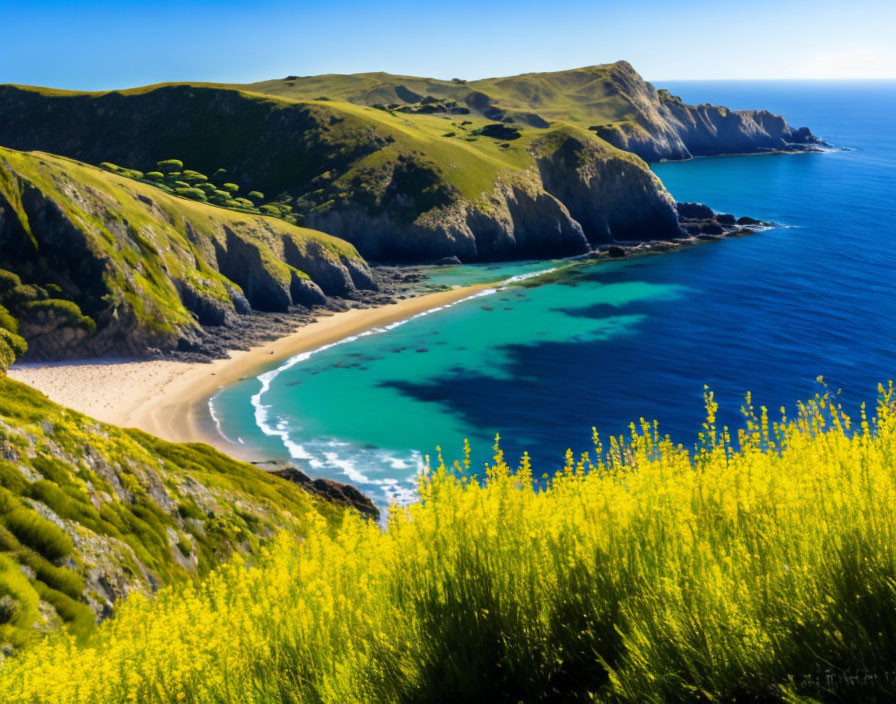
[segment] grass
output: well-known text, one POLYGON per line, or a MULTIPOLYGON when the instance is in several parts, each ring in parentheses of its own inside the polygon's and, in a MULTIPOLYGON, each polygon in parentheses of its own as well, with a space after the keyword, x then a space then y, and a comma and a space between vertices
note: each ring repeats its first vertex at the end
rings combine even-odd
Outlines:
POLYGON ((715 402, 707 395, 707 421, 695 450, 672 444, 646 422, 582 458, 571 457, 555 475, 540 477, 525 456, 514 470, 496 446, 495 460, 481 472, 464 463, 437 466, 420 484, 421 502, 392 512, 387 530, 349 519, 335 532, 321 521, 310 527, 301 543, 285 535, 265 549, 251 570, 238 558, 198 584, 163 590, 154 599, 132 598, 82 645, 62 636, 44 641, 0 668, 0 699, 21 702, 434 702, 537 702, 892 701, 895 686, 888 676, 896 650, 896 515, 892 508, 896 493, 896 395, 883 387, 875 418, 850 419, 827 393, 799 406, 798 417, 770 421, 765 410, 745 406, 745 428, 735 437, 715 424, 715 402))
POLYGON ((27 619, 13 618, 0 627, 0 640, 21 648, 32 644, 40 631, 57 628, 46 615, 55 613, 71 634, 81 638, 91 629, 96 615, 89 604, 109 605, 110 595, 97 590, 97 583, 121 581, 128 591, 149 593, 158 586, 196 581, 237 551, 251 555, 281 530, 301 536, 311 523, 334 524, 341 520, 342 509, 314 499, 293 484, 226 457, 205 444, 174 445, 137 431, 106 426, 56 405, 31 388, 0 375, 0 495, 0 622, 7 602, 16 614, 31 614, 27 619), (4 588, 4 572, 11 563, 25 580, 15 579, 4 588), (32 604, 44 603, 45 609, 35 616, 32 604))
MULTIPOLYGON (((174 155, 207 175, 221 165, 231 176, 239 173, 243 192, 256 187, 294 209, 289 217, 301 222, 316 222, 322 214, 360 207, 375 215, 400 206, 402 221, 424 223, 465 202, 488 214, 493 208, 496 191, 510 183, 531 193, 543 189, 530 147, 557 129, 579 128, 635 116, 631 104, 607 87, 627 74, 620 64, 568 72, 464 84, 381 74, 318 77, 229 87, 206 84, 167 84, 113 93, 70 94, 38 89, 7 87, 8 103, 35 117, 31 126, 10 131, 8 143, 35 146, 93 163, 113 162, 138 173, 154 168, 156 161, 174 155), (472 90, 485 90, 500 103, 522 137, 510 141, 477 135, 496 119, 475 113, 468 115, 412 114, 373 108, 372 104, 402 102, 400 85, 416 94, 462 100, 472 90), (156 115, 154 124, 177 111, 177 130, 143 129, 138 146, 132 138, 135 123, 156 115), (547 110, 548 87, 554 85, 550 128, 533 127, 512 115, 547 110), (64 135, 101 129, 107 135, 103 141, 70 143, 64 135), (402 181, 403 165, 410 160, 415 164, 417 177, 402 181), (434 180, 443 193, 435 200, 425 186, 434 180), (520 83, 542 86, 539 90, 521 88, 520 83), (41 106, 54 105, 52 119, 41 106), (605 99, 594 96, 595 89, 610 95, 605 99)), ((600 151, 610 147, 592 132, 583 132, 583 139, 600 151)))
MULTIPOLYGON (((13 270, 10 291, 0 291, 0 327, 0 364, 22 354, 15 335, 18 321, 44 321, 52 315, 60 327, 76 327, 92 335, 97 321, 134 320, 134 329, 125 333, 141 340, 134 345, 172 347, 199 329, 195 312, 185 305, 182 290, 185 286, 194 292, 194 299, 210 301, 222 311, 234 313, 233 292, 242 292, 242 284, 263 282, 288 292, 293 275, 306 275, 284 261, 285 241, 314 260, 328 266, 341 266, 343 261, 362 262, 356 250, 348 243, 321 233, 257 214, 238 212, 180 198, 152 186, 62 157, 0 148, 0 200, 10 204, 10 237, 0 258, 0 265, 13 270), (42 216, 22 204, 22 193, 26 186, 38 189, 50 215, 42 216), (64 247, 52 235, 54 229, 68 233, 64 247), (229 258, 227 251, 242 245, 246 253, 229 258), (44 218, 42 228, 32 231, 31 218, 44 218), (43 290, 53 288, 59 293, 50 295, 43 290)), ((262 308, 270 302, 248 290, 249 303, 262 308)))
POLYGON ((484 94, 508 116, 521 121, 524 114, 534 113, 551 122, 560 121, 584 127, 595 124, 630 120, 638 113, 633 97, 626 89, 626 82, 634 72, 625 61, 564 71, 526 74, 502 78, 491 78, 460 83, 454 81, 379 73, 309 76, 288 81, 276 79, 235 87, 266 95, 305 100, 324 94, 333 99, 364 105, 414 102, 405 98, 399 87, 403 86, 418 95, 454 100, 463 105, 466 97, 474 91, 484 94))

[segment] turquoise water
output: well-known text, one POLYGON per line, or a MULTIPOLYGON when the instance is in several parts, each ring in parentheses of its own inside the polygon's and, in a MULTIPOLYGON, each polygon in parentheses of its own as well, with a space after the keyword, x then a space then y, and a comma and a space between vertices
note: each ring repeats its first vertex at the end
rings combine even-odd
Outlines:
POLYGON ((556 261, 439 269, 434 278, 441 283, 487 282, 554 269, 549 276, 484 292, 476 298, 293 360, 222 391, 210 404, 223 434, 261 458, 289 458, 312 474, 354 483, 381 503, 410 500, 423 457, 440 445, 448 459, 459 457, 465 437, 472 442, 476 464, 487 459, 496 432, 511 458, 529 449, 540 472, 556 469, 568 447, 577 452, 590 448, 592 425, 604 434, 618 434, 639 417, 655 418, 677 440, 692 443, 701 424, 703 384, 713 387, 722 406, 720 420, 736 427, 743 394, 752 389, 755 402, 775 408, 815 393, 819 374, 853 407, 861 400, 874 400, 876 383, 896 376, 896 255, 893 248, 896 182, 896 84, 692 83, 667 86, 690 102, 721 102, 736 107, 766 107, 812 129, 835 145, 850 149, 819 154, 712 158, 658 165, 654 168, 678 200, 702 200, 719 211, 747 214, 780 223, 780 227, 748 237, 627 261, 570 266, 556 261))

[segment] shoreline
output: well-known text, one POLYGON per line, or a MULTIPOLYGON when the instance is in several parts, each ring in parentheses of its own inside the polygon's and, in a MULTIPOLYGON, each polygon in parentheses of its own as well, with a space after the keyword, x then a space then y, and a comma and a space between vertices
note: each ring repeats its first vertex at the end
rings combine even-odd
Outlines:
POLYGON ((421 313, 455 303, 499 284, 489 282, 421 295, 373 308, 356 308, 333 313, 318 313, 314 321, 300 326, 286 335, 246 350, 230 351, 227 357, 209 362, 188 362, 172 360, 134 360, 107 358, 58 362, 16 364, 8 370, 9 377, 39 390, 55 402, 103 422, 128 428, 137 428, 170 442, 203 442, 239 459, 252 459, 239 452, 241 448, 203 426, 202 414, 208 415, 204 403, 220 389, 255 374, 260 368, 366 331, 410 318, 421 313))

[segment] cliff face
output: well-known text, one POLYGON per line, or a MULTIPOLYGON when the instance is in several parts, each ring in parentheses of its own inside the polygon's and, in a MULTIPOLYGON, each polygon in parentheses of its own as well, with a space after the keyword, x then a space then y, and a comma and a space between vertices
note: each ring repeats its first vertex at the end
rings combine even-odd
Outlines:
POLYGON ((825 144, 805 127, 797 129, 790 127, 784 118, 764 110, 733 111, 724 107, 705 104, 694 106, 685 103, 665 90, 657 90, 641 78, 627 62, 619 62, 611 66, 608 83, 631 107, 631 113, 626 119, 589 126, 597 135, 617 147, 634 153, 649 161, 686 159, 695 156, 709 156, 725 154, 747 154, 778 151, 809 151, 825 144))
POLYGON ((203 326, 227 325, 249 310, 282 311, 295 304, 310 306, 325 302, 328 295, 353 296, 358 288, 376 288, 372 274, 353 246, 327 235, 291 225, 274 218, 243 214, 174 197, 157 189, 59 157, 0 149, 0 270, 6 270, 7 290, 0 290, 0 302, 18 318, 18 333, 29 342, 32 359, 109 354, 140 355, 152 350, 187 349, 198 344, 203 326))
MULTIPOLYGON (((562 256, 586 252, 591 245, 617 241, 667 239, 680 235, 672 199, 642 160, 682 159, 697 155, 814 149, 821 142, 805 128, 793 130, 783 118, 764 111, 737 112, 710 105, 691 106, 644 81, 626 61, 609 65, 467 82, 372 74, 293 78, 250 85, 251 93, 226 86, 179 84, 90 95, 0 85, 0 144, 53 151, 93 163, 112 161, 130 169, 152 169, 159 159, 177 158, 204 172, 225 168, 244 192, 255 187, 275 196, 300 222, 353 243, 363 256, 383 260, 424 262, 452 255, 466 261, 562 256)), ((340 271, 330 271, 330 258, 306 254, 286 237, 264 235, 265 226, 243 223, 200 238, 194 244, 210 267, 237 285, 252 307, 279 310, 291 303, 320 301, 323 294, 350 292, 370 275, 344 259, 340 271), (294 275, 271 260, 306 273, 310 278, 294 275), (246 228, 261 237, 244 236, 246 228)), ((201 320, 225 320, 232 309, 224 296, 207 296, 180 282, 180 297, 201 320)))
MULTIPOLYGON (((366 258, 420 262, 453 255, 467 261, 563 256, 588 252, 589 243, 676 235, 669 196, 642 161, 613 148, 587 130, 560 124, 551 127, 538 116, 515 123, 494 123, 490 97, 478 106, 492 117, 391 112, 334 100, 301 102, 268 98, 221 87, 180 85, 89 95, 0 86, 0 142, 28 149, 47 149, 96 163, 107 160, 134 169, 151 169, 157 160, 174 157, 209 173, 221 165, 234 175, 243 191, 257 186, 277 195, 305 224, 352 242, 366 258)), ((294 283, 253 279, 242 268, 259 256, 232 238, 216 236, 216 251, 202 254, 224 276, 238 283, 253 307, 281 308, 294 292, 294 283)), ((309 274, 316 284, 342 285, 291 250, 275 245, 275 257, 309 274)), ((421 98, 419 93, 397 90, 409 100, 421 98)))
POLYGON ((632 152, 649 161, 684 159, 692 156, 779 151, 804 151, 825 144, 806 128, 792 129, 783 118, 764 111, 733 111, 715 105, 689 105, 644 81, 628 62, 620 62, 556 72, 534 73, 472 81, 441 81, 435 79, 377 73, 298 77, 277 81, 266 81, 249 86, 250 90, 273 95, 296 97, 327 95, 365 105, 378 104, 414 105, 427 98, 446 101, 446 111, 464 109, 494 121, 511 122, 541 129, 560 122, 588 128, 615 146, 632 152))
POLYGON ((562 202, 580 225, 591 244, 621 241, 675 238, 681 235, 674 199, 664 188, 658 178, 637 159, 614 154, 571 130, 561 130, 536 143, 537 164, 544 189, 562 202))
POLYGON ((662 239, 681 237, 674 200, 642 160, 607 146, 587 132, 566 126, 554 128, 527 141, 527 156, 533 163, 525 173, 505 173, 490 192, 477 199, 468 198, 455 189, 448 189, 444 201, 428 211, 406 195, 398 208, 389 200, 390 186, 382 187, 379 201, 353 202, 311 215, 309 221, 315 227, 349 240, 369 257, 405 260, 434 259, 454 255, 464 261, 475 261, 566 256, 586 253, 592 245, 620 241, 662 239))
POLYGON ((370 208, 358 203, 351 203, 311 215, 309 221, 314 227, 347 239, 373 259, 408 261, 427 261, 455 255, 463 261, 481 261, 566 256, 588 252, 589 245, 580 225, 572 217, 563 203, 531 182, 519 178, 516 182, 498 182, 486 200, 472 202, 455 193, 450 202, 435 209, 421 212, 410 220, 387 209, 370 208))

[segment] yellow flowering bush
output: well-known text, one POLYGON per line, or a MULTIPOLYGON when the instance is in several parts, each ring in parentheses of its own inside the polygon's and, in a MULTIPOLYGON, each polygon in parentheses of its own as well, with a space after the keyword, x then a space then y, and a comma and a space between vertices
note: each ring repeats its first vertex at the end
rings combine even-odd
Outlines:
POLYGON ((892 387, 882 388, 876 415, 852 423, 832 397, 823 394, 800 406, 798 416, 770 422, 763 408, 756 415, 747 401, 745 427, 735 438, 715 424, 715 402, 707 395, 708 416, 698 446, 691 451, 660 436, 655 426, 642 421, 627 439, 616 438, 590 455, 573 457, 550 479, 536 477, 526 456, 514 470, 496 447, 495 461, 479 473, 467 461, 447 468, 441 460, 421 482, 419 503, 392 511, 385 530, 349 515, 336 533, 321 520, 303 541, 284 535, 269 545, 250 567, 238 557, 198 585, 164 589, 153 598, 131 597, 84 643, 57 635, 6 661, 0 669, 0 701, 66 704, 128 702, 452 702, 891 701, 896 692, 896 470, 896 398, 892 387))

